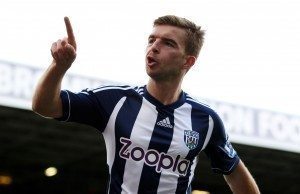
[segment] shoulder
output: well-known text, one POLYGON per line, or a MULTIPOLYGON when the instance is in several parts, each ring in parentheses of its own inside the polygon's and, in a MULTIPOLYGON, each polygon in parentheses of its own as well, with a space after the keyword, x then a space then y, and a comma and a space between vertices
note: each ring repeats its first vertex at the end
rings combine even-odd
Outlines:
POLYGON ((129 94, 139 94, 141 95, 144 91, 144 86, 139 86, 121 85, 101 85, 101 86, 94 88, 88 88, 82 91, 84 93, 92 93, 96 94, 107 93, 119 93, 124 95, 129 94))
POLYGON ((190 104, 195 111, 199 111, 207 114, 213 118, 214 119, 219 119, 219 117, 215 110, 203 99, 193 97, 190 95, 186 93, 185 92, 186 98, 186 102, 190 104))

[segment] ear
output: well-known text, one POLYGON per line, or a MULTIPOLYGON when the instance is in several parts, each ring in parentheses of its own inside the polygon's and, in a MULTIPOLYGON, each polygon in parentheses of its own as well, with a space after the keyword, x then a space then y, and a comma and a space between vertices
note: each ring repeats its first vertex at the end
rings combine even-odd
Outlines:
POLYGON ((186 57, 186 61, 184 65, 183 66, 184 69, 188 70, 194 65, 196 61, 196 57, 194 56, 189 55, 187 56, 186 57))

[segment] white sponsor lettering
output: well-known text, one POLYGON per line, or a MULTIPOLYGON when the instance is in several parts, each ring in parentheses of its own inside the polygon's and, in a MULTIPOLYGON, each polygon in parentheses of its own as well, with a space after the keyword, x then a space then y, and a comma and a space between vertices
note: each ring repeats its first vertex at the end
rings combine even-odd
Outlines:
POLYGON ((125 138, 121 137, 123 138, 120 138, 120 143, 122 144, 122 148, 120 149, 119 156, 124 159, 128 160, 130 159, 134 161, 142 161, 149 166, 155 166, 155 168, 156 172, 160 173, 163 169, 166 170, 170 170, 177 173, 182 176, 185 176, 188 170, 190 163, 191 162, 187 160, 180 157, 178 154, 176 158, 175 158, 163 152, 159 153, 158 151, 152 149, 148 150, 144 150, 143 148, 137 146, 133 147, 132 148, 132 143, 130 139, 125 138))

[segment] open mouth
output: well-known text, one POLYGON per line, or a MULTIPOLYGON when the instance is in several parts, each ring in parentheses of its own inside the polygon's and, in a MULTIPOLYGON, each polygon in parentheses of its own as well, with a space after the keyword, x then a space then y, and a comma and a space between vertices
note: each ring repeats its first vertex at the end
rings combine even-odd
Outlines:
POLYGON ((148 56, 147 59, 147 65, 149 66, 153 66, 157 64, 158 62, 152 57, 148 56))

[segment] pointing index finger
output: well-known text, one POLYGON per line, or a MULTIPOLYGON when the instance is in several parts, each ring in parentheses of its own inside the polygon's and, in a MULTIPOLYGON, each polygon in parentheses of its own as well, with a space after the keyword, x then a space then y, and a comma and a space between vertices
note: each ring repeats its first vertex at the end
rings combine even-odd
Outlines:
POLYGON ((66 27, 68 38, 68 43, 74 47, 76 51, 76 43, 75 38, 72 27, 70 21, 68 17, 64 17, 64 19, 66 27))

